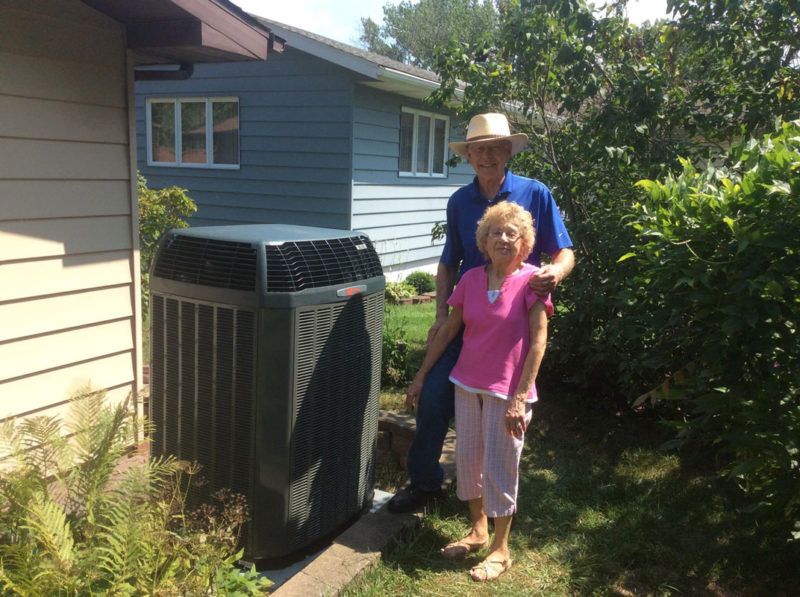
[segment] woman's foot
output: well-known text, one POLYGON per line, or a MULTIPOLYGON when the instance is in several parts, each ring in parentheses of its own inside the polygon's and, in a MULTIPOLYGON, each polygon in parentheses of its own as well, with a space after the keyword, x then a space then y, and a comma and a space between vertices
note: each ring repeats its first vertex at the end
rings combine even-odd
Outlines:
POLYGON ((487 540, 476 540, 471 535, 461 540, 449 543, 441 549, 441 553, 444 558, 450 560, 461 560, 471 553, 478 551, 486 545, 487 540))
POLYGON ((485 582, 495 580, 512 566, 512 561, 510 557, 503 558, 493 553, 478 565, 472 568, 470 572, 471 578, 477 582, 485 582))

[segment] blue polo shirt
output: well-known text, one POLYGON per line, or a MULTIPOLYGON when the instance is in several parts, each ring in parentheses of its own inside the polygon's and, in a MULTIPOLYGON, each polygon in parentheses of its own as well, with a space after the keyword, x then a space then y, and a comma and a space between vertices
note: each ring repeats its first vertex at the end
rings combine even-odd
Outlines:
POLYGON ((533 218, 536 235, 534 248, 527 261, 535 265, 540 265, 542 252, 551 255, 563 248, 572 248, 572 243, 552 194, 546 186, 537 180, 515 175, 507 169, 505 179, 500 190, 495 198, 488 200, 480 194, 477 177, 469 184, 456 191, 450 198, 447 205, 447 235, 440 262, 452 267, 460 267, 459 276, 469 269, 485 264, 486 260, 478 249, 476 239, 477 223, 487 208, 503 200, 512 201, 520 205, 530 212, 533 218))

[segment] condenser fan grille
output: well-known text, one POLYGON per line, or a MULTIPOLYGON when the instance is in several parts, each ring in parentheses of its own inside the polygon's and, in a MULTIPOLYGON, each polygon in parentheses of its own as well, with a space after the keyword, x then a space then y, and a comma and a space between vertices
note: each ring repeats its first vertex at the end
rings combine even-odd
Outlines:
POLYGON ((225 241, 187 236, 175 235, 162 246, 155 263, 154 276, 186 283, 236 290, 251 291, 256 288, 256 250, 251 244, 239 242, 225 241))
POLYGON ((293 292, 306 289, 348 283, 383 275, 379 259, 369 239, 363 236, 359 237, 307 241, 287 242, 277 245, 266 245, 267 275, 267 292, 293 292))
POLYGON ((374 458, 380 379, 383 302, 382 293, 363 298, 358 296, 345 303, 321 306, 298 312, 296 322, 297 350, 292 472, 289 495, 289 530, 293 548, 303 545, 341 524, 363 504, 373 484, 374 458))

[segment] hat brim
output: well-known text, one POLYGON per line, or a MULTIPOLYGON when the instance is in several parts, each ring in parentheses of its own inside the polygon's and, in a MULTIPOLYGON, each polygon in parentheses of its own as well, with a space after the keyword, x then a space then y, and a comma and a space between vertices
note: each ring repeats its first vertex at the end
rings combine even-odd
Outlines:
POLYGON ((515 155, 525 149, 528 143, 528 136, 523 133, 519 133, 506 136, 500 135, 493 137, 485 137, 478 140, 458 142, 453 142, 449 143, 449 148, 456 153, 463 157, 467 157, 467 149, 470 144, 476 144, 488 142, 493 142, 499 140, 507 140, 511 142, 511 156, 515 155))

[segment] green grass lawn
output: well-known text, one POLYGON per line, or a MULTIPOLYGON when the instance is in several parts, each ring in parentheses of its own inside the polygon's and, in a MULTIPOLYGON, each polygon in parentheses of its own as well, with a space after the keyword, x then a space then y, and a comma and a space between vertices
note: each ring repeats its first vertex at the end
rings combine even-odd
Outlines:
POLYGON ((513 568, 489 588, 470 581, 467 572, 486 552, 461 563, 448 562, 439 556, 439 547, 469 531, 465 506, 453 495, 425 516, 421 526, 388 552, 378 565, 348 587, 345 596, 390 595, 695 595, 796 595, 800 582, 800 548, 759 533, 746 514, 740 512, 728 486, 717 480, 701 453, 693 459, 658 449, 667 436, 649 415, 612 415, 578 402, 549 395, 536 407, 534 423, 528 433, 521 469, 519 508, 512 532, 513 568))
MULTIPOLYGON (((791 545, 759 529, 749 514, 743 513, 730 485, 716 478, 713 465, 702 453, 674 453, 659 449, 671 436, 653 414, 611 413, 586 399, 555 395, 551 390, 535 408, 534 422, 528 432, 521 470, 519 509, 512 532, 513 568, 498 581, 487 586, 469 580, 468 569, 485 555, 485 551, 461 563, 446 562, 438 553, 441 546, 468 533, 466 507, 453 495, 426 513, 421 526, 386 553, 380 563, 346 588, 343 594, 351 597, 387 595, 714 595, 797 595, 800 584, 800 545, 791 545)), ((409 342, 421 343, 434 312, 430 305, 393 308, 392 316, 406 317, 409 342)), ((384 390, 381 407, 393 410, 402 409, 402 391, 384 390)))
POLYGON ((419 345, 424 344, 429 329, 435 318, 435 301, 413 305, 386 305, 386 321, 403 322, 403 326, 409 341, 414 344, 419 345))
POLYGON ((385 316, 385 329, 390 330, 402 329, 402 339, 406 341, 408 345, 407 372, 409 381, 416 372, 425 355, 425 345, 428 331, 435 318, 435 301, 413 305, 387 305, 385 316))

